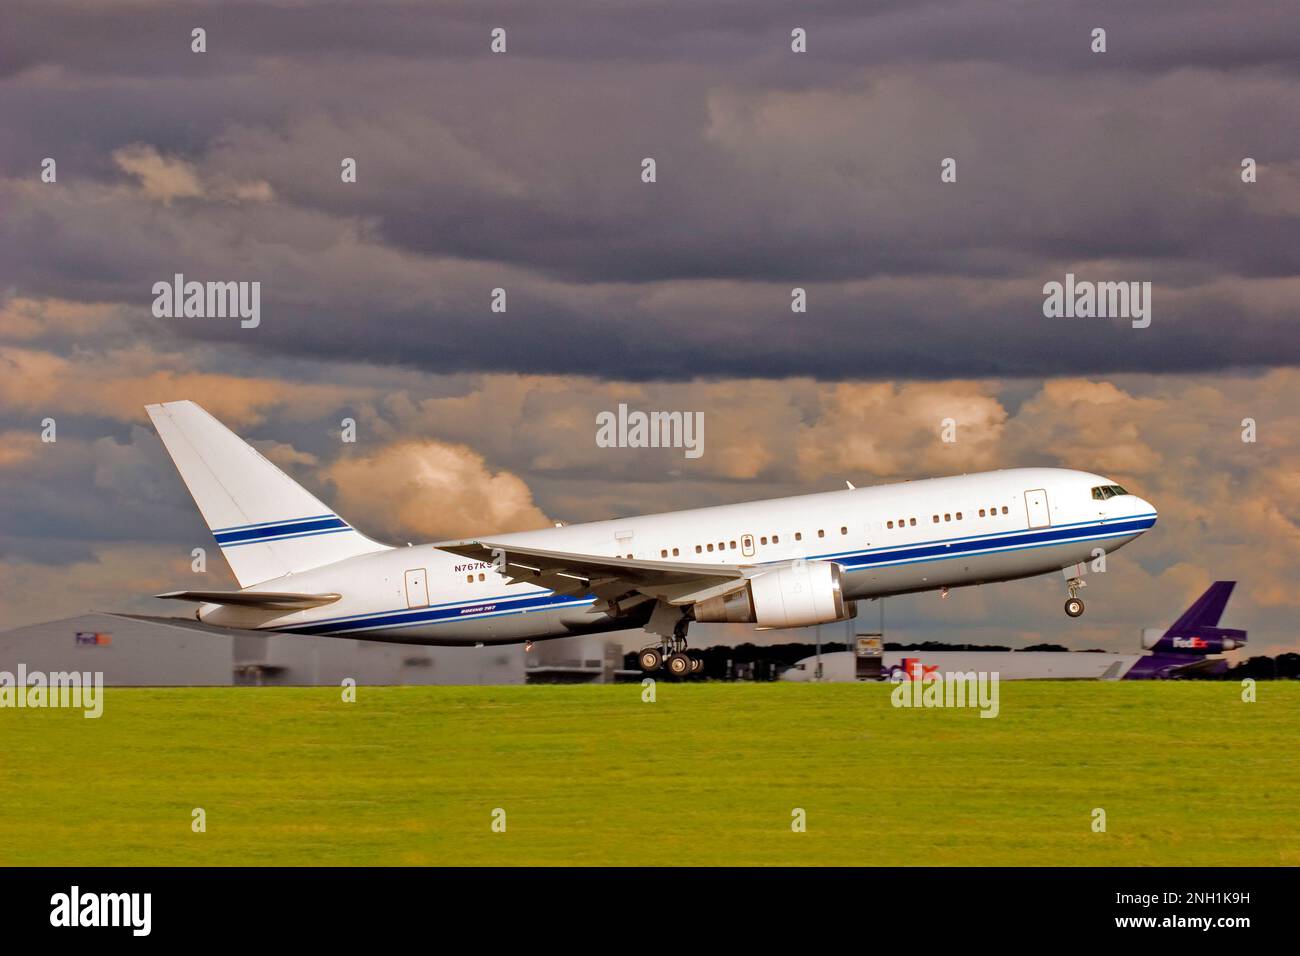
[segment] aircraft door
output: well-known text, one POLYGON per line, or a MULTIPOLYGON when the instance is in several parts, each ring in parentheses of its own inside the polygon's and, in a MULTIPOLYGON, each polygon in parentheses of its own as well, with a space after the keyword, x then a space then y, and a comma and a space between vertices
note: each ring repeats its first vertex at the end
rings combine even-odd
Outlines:
POLYGON ((429 605, 426 569, 420 568, 405 571, 405 585, 408 608, 414 608, 425 607, 429 605))
POLYGON ((743 534, 741 540, 742 554, 747 557, 753 557, 755 552, 754 539, 753 534, 743 534))
POLYGON ((631 558, 634 553, 633 541, 634 533, 632 530, 621 530, 616 532, 615 537, 617 552, 617 557, 624 558, 631 558))
POLYGON ((1028 525, 1029 529, 1047 527, 1051 524, 1046 490, 1042 489, 1028 490, 1024 494, 1028 519, 1028 525))

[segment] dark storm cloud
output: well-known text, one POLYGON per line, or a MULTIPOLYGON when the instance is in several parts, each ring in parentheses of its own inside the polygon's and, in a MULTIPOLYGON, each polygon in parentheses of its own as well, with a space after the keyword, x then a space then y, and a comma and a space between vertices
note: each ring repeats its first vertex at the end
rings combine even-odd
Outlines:
POLYGON ((1300 142, 1295 7, 1279 4, 1226 9, 1214 4, 826 3, 751 3, 445 7, 416 4, 7 4, 0 48, 3 171, 0 288, 23 296, 120 303, 140 316, 136 334, 156 342, 227 340, 262 355, 374 360, 441 371, 482 369, 677 378, 705 375, 872 377, 1187 370, 1300 362, 1294 290, 1278 285, 1300 272, 1300 142), (191 278, 261 280, 264 325, 253 333, 208 320, 153 320, 150 287, 177 271, 191 278), (1152 327, 1043 318, 1041 287, 1070 271, 1092 280, 1152 281, 1156 292, 1152 327), (161 196, 114 155, 142 143, 201 183, 201 196, 161 196), (58 186, 34 183, 41 156, 60 160, 58 186), (510 54, 487 53, 488 29, 509 28, 510 54), (1260 182, 1246 186, 1237 175, 1243 155, 1260 160, 1260 182), (791 25, 809 28, 809 54, 788 52, 791 25), (209 54, 189 53, 191 26, 208 27, 209 54), (1107 28, 1110 53, 1087 52, 1091 27, 1107 28), (359 183, 339 183, 340 157, 358 158, 359 183), (958 183, 939 183, 939 159, 958 159, 958 183), (808 289, 809 313, 790 313, 791 287, 808 289), (492 288, 509 293, 507 315, 487 311, 492 288), (643 156, 657 158, 659 182, 638 181, 643 156), (246 198, 259 183, 273 199, 246 198))
POLYGON ((500 25, 515 33, 514 51, 529 57, 571 60, 634 59, 747 62, 762 57, 764 47, 784 50, 792 27, 808 28, 819 62, 848 60, 858 64, 897 61, 989 61, 1049 70, 1084 64, 1088 48, 1072 42, 1072 34, 1101 26, 1117 35, 1113 51, 1126 69, 1162 71, 1184 65, 1222 69, 1270 65, 1294 71, 1299 67, 1292 42, 1299 17, 1293 4, 1271 0, 1235 6, 1179 0, 1065 0, 1050 4, 980 0, 813 0, 795 5, 783 0, 674 0, 612 4, 604 0, 570 0, 562 4, 493 0, 468 4, 432 4, 410 0, 324 0, 276 3, 265 0, 123 0, 108 4, 91 0, 8 0, 0 43, 0 63, 7 74, 44 64, 74 64, 84 71, 151 76, 194 73, 187 49, 190 29, 203 25, 222 55, 203 63, 204 70, 243 69, 255 57, 476 57, 486 54, 486 30, 500 25))

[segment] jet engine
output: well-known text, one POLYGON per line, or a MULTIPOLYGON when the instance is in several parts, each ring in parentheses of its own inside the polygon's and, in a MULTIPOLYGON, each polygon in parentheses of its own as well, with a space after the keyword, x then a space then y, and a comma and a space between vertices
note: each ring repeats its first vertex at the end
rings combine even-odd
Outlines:
POLYGON ((693 606, 695 621, 707 623, 751 623, 770 628, 790 628, 847 620, 856 616, 856 603, 844 600, 840 566, 829 561, 792 562, 746 579, 744 586, 726 594, 698 602, 693 606))
POLYGON ((1170 651, 1191 654, 1213 654, 1245 647, 1248 635, 1242 630, 1200 626, 1177 633, 1164 632, 1157 629, 1144 629, 1141 646, 1148 650, 1170 651))

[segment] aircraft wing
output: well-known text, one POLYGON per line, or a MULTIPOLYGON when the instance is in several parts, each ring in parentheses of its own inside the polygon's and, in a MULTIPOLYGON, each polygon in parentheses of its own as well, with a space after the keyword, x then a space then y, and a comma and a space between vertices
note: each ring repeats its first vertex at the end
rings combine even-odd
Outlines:
POLYGON ((749 566, 632 559, 538 549, 492 541, 461 541, 435 545, 439 549, 497 566, 511 583, 526 582, 563 594, 593 594, 611 601, 635 593, 680 605, 726 592, 740 586, 755 569, 749 566))

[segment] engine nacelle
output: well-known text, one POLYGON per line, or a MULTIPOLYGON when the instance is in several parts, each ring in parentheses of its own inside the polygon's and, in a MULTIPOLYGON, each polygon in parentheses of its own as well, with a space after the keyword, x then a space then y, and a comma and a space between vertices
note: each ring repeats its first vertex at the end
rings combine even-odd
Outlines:
POLYGON ((1176 652, 1190 654, 1215 654, 1244 647, 1247 642, 1246 632, 1241 630, 1203 626, 1191 628, 1182 633, 1170 635, 1158 629, 1147 629, 1143 630, 1142 645, 1144 649, 1176 652))
POLYGON ((745 586, 723 596, 708 599, 694 604, 694 620, 707 623, 755 623, 761 627, 784 628, 807 626, 851 619, 856 616, 856 603, 844 600, 840 566, 829 562, 813 561, 795 563, 761 573, 747 580, 745 586))

